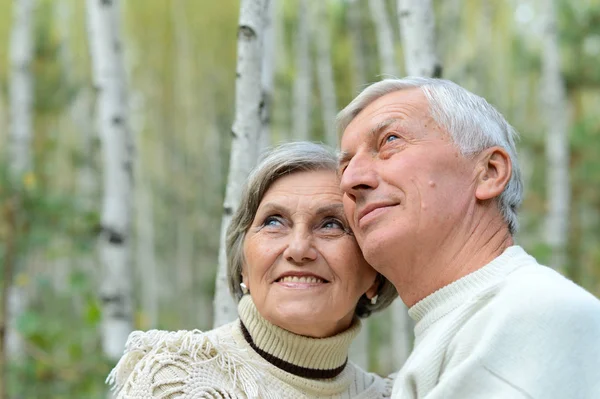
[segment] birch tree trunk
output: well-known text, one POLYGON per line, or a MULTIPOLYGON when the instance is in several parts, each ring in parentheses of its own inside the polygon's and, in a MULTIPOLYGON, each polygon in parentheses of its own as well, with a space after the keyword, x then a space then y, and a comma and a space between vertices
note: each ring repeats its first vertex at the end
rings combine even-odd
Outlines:
POLYGON ((545 119, 547 123, 546 156, 547 190, 548 212, 546 222, 546 239, 552 251, 550 266, 563 272, 566 265, 566 250, 569 228, 570 188, 569 170, 568 111, 565 83, 560 68, 561 64, 559 50, 555 5, 554 0, 544 0, 544 29, 542 63, 542 76, 543 100, 545 119))
POLYGON ((214 303, 214 327, 220 326, 237 318, 237 308, 229 291, 227 279, 227 262, 225 250, 225 237, 232 215, 237 209, 241 195, 241 189, 250 171, 257 161, 258 141, 262 126, 261 117, 263 102, 261 91, 261 82, 265 18, 269 0, 241 0, 241 6, 238 31, 238 45, 235 114, 235 118, 232 130, 232 138, 229 173, 223 209, 220 240, 219 260, 214 303))
POLYGON ((12 175, 16 180, 20 180, 24 174, 32 170, 31 141, 33 132, 33 76, 31 70, 31 64, 34 54, 34 28, 35 20, 34 16, 35 0, 15 0, 13 4, 13 24, 10 42, 10 80, 9 89, 10 115, 9 166, 12 175))
POLYGON ((101 219, 101 231, 99 235, 100 259, 102 267, 102 280, 99 293, 102 306, 102 344, 105 355, 115 360, 121 356, 127 338, 133 327, 132 280, 133 276, 130 256, 131 220, 133 197, 133 158, 134 154, 133 141, 129 127, 128 97, 120 31, 120 1, 87 0, 88 29, 94 85, 97 91, 97 119, 103 153, 103 185, 104 189, 101 219))
POLYGON ((386 9, 386 5, 384 0, 369 0, 368 2, 370 9, 376 34, 379 58, 380 60, 380 73, 385 77, 396 77, 398 73, 395 57, 394 34, 388 18, 388 13, 386 9))
POLYGON ((275 19, 277 16, 275 12, 276 8, 276 0, 269 0, 265 21, 263 47, 262 67, 261 80, 263 102, 261 116, 261 130, 259 138, 258 155, 271 145, 271 127, 273 100, 274 77, 276 66, 275 39, 275 19))
POLYGON ((309 26, 308 0, 299 0, 298 13, 298 24, 295 35, 295 77, 293 89, 292 126, 293 140, 310 140, 310 116, 311 74, 309 26))
POLYGON ((407 74, 411 76, 438 77, 442 76, 442 67, 436 52, 435 27, 435 17, 432 5, 432 0, 398 0, 398 13, 405 64, 407 74))
POLYGON ((319 1, 311 3, 314 16, 310 19, 315 22, 311 24, 312 38, 316 48, 316 66, 317 78, 321 102, 321 110, 325 135, 324 141, 331 146, 336 147, 338 142, 337 134, 334 123, 337 112, 337 104, 335 86, 331 56, 331 44, 329 28, 330 25, 328 16, 327 5, 328 1, 319 1))
POLYGON ((8 165, 14 192, 12 198, 3 205, 3 216, 8 231, 3 240, 4 251, 0 323, 0 395, 6 396, 5 368, 8 359, 17 359, 23 356, 24 344, 16 328, 16 319, 26 306, 26 294, 24 288, 13 285, 13 278, 18 264, 17 251, 18 242, 21 231, 20 225, 21 191, 26 174, 32 171, 33 165, 31 146, 33 131, 33 87, 34 83, 31 66, 34 55, 35 0, 19 0, 13 2, 13 23, 10 42, 9 66, 10 70, 9 91, 9 118, 8 165))
POLYGON ((353 82, 354 90, 358 92, 367 82, 367 69, 365 61, 364 50, 365 45, 363 35, 363 27, 359 0, 349 0, 348 7, 348 16, 347 23, 352 49, 353 71, 353 82))

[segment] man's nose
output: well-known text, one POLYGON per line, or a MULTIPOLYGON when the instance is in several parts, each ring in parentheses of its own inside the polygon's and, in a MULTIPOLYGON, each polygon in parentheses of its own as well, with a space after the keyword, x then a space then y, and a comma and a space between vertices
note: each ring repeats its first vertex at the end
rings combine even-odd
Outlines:
POLYGON ((367 154, 356 154, 350 161, 342 173, 340 186, 342 191, 354 202, 367 191, 373 189, 377 186, 377 175, 375 171, 373 159, 367 154))
POLYGON ((316 260, 317 256, 317 252, 313 244, 313 238, 311 233, 304 227, 300 226, 296 226, 290 236, 288 244, 283 254, 286 260, 292 263, 301 264, 316 260))

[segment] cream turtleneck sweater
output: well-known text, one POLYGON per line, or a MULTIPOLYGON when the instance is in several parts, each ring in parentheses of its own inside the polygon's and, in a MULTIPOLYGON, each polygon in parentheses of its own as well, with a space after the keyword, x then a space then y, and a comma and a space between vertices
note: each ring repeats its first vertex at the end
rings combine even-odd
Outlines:
POLYGON ((390 397, 392 381, 365 372, 347 360, 349 346, 360 330, 360 321, 356 318, 349 329, 333 337, 317 339, 297 335, 271 324, 259 314, 250 297, 246 294, 238 305, 239 320, 205 333, 196 330, 172 332, 162 331, 135 332, 130 335, 124 355, 109 376, 108 381, 113 385, 118 398, 291 398, 348 398, 377 399, 390 397))
POLYGON ((540 265, 519 246, 512 246, 484 267, 431 294, 409 309, 410 316, 416 321, 414 350, 399 373, 393 388, 393 398, 412 399, 496 398, 509 399, 585 399, 600 398, 600 300, 551 269, 540 265))

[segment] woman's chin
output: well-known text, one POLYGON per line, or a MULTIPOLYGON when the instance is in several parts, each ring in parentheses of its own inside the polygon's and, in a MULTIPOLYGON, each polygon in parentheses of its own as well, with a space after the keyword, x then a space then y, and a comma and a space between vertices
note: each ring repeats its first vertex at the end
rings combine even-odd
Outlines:
POLYGON ((351 322, 353 316, 341 318, 349 321, 340 320, 330 303, 325 304, 304 299, 296 301, 292 300, 281 301, 273 305, 271 312, 266 309, 263 316, 273 324, 296 334, 301 335, 321 338, 333 335, 347 328, 351 322), (342 328, 339 327, 343 324, 347 324, 342 328))

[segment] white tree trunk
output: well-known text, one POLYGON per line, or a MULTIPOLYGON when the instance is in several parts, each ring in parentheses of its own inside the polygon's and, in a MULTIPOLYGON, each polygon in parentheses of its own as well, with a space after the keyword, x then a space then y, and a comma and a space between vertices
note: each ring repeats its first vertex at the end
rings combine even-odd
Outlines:
POLYGON ((352 342, 349 352, 349 359, 356 364, 362 368, 367 370, 369 366, 369 358, 368 354, 369 338, 368 323, 369 319, 362 319, 362 326, 361 330, 356 338, 352 342))
POLYGON ((570 198, 568 126, 569 122, 565 83, 560 68, 561 63, 559 49, 555 7, 554 0, 544 0, 544 26, 545 30, 543 40, 542 77, 543 99, 545 119, 547 123, 546 156, 547 190, 548 211, 546 223, 546 239, 552 250, 552 259, 549 266, 561 271, 566 265, 566 248, 568 239, 570 198))
POLYGON ((336 147, 338 142, 337 134, 334 123, 337 112, 337 104, 335 86, 331 56, 331 42, 329 29, 330 25, 327 8, 328 2, 324 1, 319 1, 311 3, 314 15, 311 19, 314 23, 310 24, 314 43, 316 47, 316 66, 317 78, 321 103, 321 110, 325 135, 324 141, 331 146, 336 147))
MULTIPOLYGON (((9 113, 9 137, 8 160, 12 180, 17 186, 21 186, 25 175, 33 169, 33 163, 31 147, 33 132, 33 114, 34 80, 31 68, 35 48, 34 37, 36 0, 18 0, 13 2, 13 22, 10 40, 10 48, 9 113)), ((5 283, 7 291, 6 302, 2 311, 7 313, 7 323, 5 340, 8 358, 15 359, 23 356, 24 344, 15 326, 18 317, 27 308, 27 296, 24 287, 12 285, 12 276, 17 270, 11 270, 6 274, 10 280, 5 283)), ((6 267, 13 267, 16 265, 6 265, 6 267)))
POLYGON ((120 34, 120 13, 118 0, 87 0, 88 28, 94 84, 97 91, 97 118, 103 153, 103 202, 101 218, 101 232, 99 236, 100 256, 102 268, 102 281, 100 287, 100 297, 102 305, 102 343, 105 356, 117 360, 122 354, 126 340, 133 327, 132 280, 133 276, 130 256, 131 220, 133 197, 133 166, 134 146, 129 127, 129 116, 125 70, 122 52, 122 40, 120 34))
POLYGON ((414 336, 414 322, 408 315, 408 309, 399 297, 391 304, 392 320, 392 339, 393 365, 395 369, 400 369, 412 351, 414 336))
POLYGON ((261 128, 258 151, 259 154, 271 145, 271 126, 273 102, 274 78, 276 66, 275 39, 275 19, 277 16, 275 12, 276 8, 276 0, 269 0, 265 21, 263 47, 261 82, 262 88, 262 97, 261 128))
POLYGON ((195 311, 193 285, 193 262, 194 238, 187 224, 188 219, 183 215, 177 218, 176 245, 176 261, 175 270, 177 281, 177 288, 178 292, 182 293, 182 297, 179 301, 179 305, 180 322, 187 328, 195 328, 190 324, 189 320, 195 321, 197 317, 191 317, 195 311))
POLYGON ((10 113, 9 167, 15 179, 21 180, 23 175, 32 169, 31 141, 33 132, 33 77, 31 69, 31 64, 34 54, 34 32, 35 20, 34 16, 35 0, 15 0, 13 4, 13 24, 10 41, 10 74, 9 91, 10 113))
POLYGON ((311 79, 310 44, 309 20, 308 7, 308 0, 299 0, 298 13, 298 25, 295 34, 295 76, 293 90, 292 125, 293 140, 310 140, 310 108, 311 88, 312 84, 311 79))
POLYGON ((406 71, 409 76, 440 77, 442 72, 441 64, 437 55, 436 49, 435 30, 435 17, 432 5, 432 0, 398 0, 398 13, 406 71))
POLYGON ((226 232, 233 214, 239 205, 241 190, 250 171, 257 161, 258 141, 262 126, 261 117, 261 76, 263 53, 263 42, 265 19, 268 4, 268 0, 242 0, 239 20, 238 35, 238 45, 235 114, 235 118, 232 130, 232 139, 229 172, 224 204, 220 240, 219 260, 214 303, 214 327, 220 326, 237 318, 237 307, 228 289, 227 276, 227 263, 225 249, 225 240, 226 232))
MULTIPOLYGON (((135 237, 136 241, 135 248, 136 252, 135 261, 136 266, 135 275, 137 281, 141 281, 140 288, 140 299, 144 323, 141 327, 145 329, 158 328, 159 302, 158 265, 156 260, 154 222, 154 212, 152 188, 149 182, 147 166, 141 156, 140 156, 135 158, 135 213, 135 237)), ((142 153, 142 134, 146 124, 145 117, 150 111, 147 107, 144 95, 140 92, 132 89, 130 99, 131 128, 136 148, 142 153)), ((132 76, 134 61, 127 64, 129 66, 127 75, 132 76)))
POLYGON ((386 8, 385 0, 369 0, 368 2, 370 9, 376 34, 378 48, 380 72, 385 77, 397 77, 398 73, 398 69, 396 64, 395 53, 394 36, 386 8))
POLYGON ((352 47, 353 61, 353 84, 355 92, 358 92, 367 82, 367 67, 365 62, 364 49, 365 44, 364 41, 363 27, 359 0, 349 0, 347 24, 352 47))

